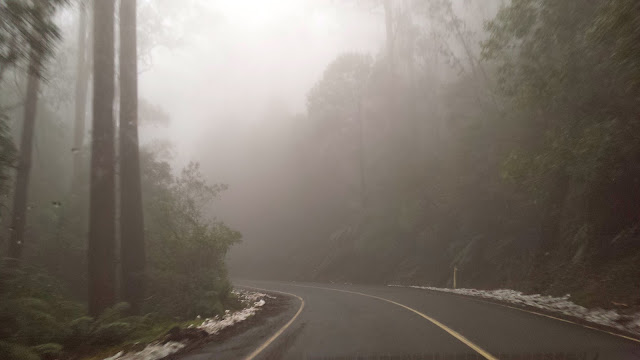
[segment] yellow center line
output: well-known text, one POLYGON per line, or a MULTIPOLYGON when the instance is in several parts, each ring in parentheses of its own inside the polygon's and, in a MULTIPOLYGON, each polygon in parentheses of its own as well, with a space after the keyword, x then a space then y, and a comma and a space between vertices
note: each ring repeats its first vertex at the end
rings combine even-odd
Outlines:
POLYGON ((491 360, 497 360, 498 358, 492 355, 482 348, 475 344, 459 333, 440 322, 417 310, 405 305, 385 298, 353 291, 330 288, 312 286, 293 284, 289 284, 294 286, 327 290, 359 295, 372 298, 390 303, 396 305, 412 312, 424 318, 448 333, 475 351, 486 359, 491 360))
MULTIPOLYGON (((469 347, 486 359, 491 360, 497 360, 497 358, 469 340, 459 333, 440 322, 419 311, 400 303, 384 298, 376 296, 353 291, 329 288, 303 285, 293 284, 287 284, 293 286, 318 289, 341 292, 363 296, 387 302, 403 308, 416 314, 429 321, 469 347)), ((280 293, 298 298, 301 302, 301 307, 293 318, 282 328, 245 359, 249 360, 253 359, 279 336, 285 331, 298 316, 304 306, 304 301, 297 295, 279 291, 258 288, 252 287, 248 287, 263 291, 280 293)))
MULTIPOLYGON (((293 286, 333 291, 353 294, 373 298, 393 304, 415 313, 439 327, 487 359, 497 359, 497 358, 473 343, 459 333, 427 315, 405 305, 388 299, 376 296, 353 291, 313 286, 294 284, 286 284, 293 286)), ((269 292, 279 293, 295 297, 301 302, 300 307, 294 317, 277 332, 247 357, 244 359, 249 360, 253 359, 266 348, 290 326, 294 322, 301 312, 305 303, 303 299, 297 295, 285 292, 254 287, 249 286, 239 285, 239 287, 244 287, 269 292)), ((580 326, 619 337, 636 342, 640 342, 640 340, 620 334, 608 331, 583 324, 541 313, 503 304, 477 299, 470 298, 469 300, 496 305, 536 315, 545 317, 580 326)))
POLYGON ((303 299, 297 295, 285 292, 265 289, 255 287, 240 285, 238 287, 242 287, 254 289, 261 291, 269 292, 278 293, 294 297, 298 299, 301 303, 299 308, 295 315, 282 327, 273 335, 262 344, 255 350, 244 359, 247 360, 252 360, 257 356, 272 343, 293 323, 303 310, 305 303, 303 299))

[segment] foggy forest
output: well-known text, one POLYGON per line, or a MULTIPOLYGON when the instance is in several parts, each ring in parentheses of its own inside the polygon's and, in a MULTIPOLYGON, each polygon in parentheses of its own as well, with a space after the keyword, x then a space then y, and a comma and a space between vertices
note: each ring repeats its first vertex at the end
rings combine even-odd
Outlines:
MULTIPOLYGON (((289 290, 299 283, 363 295, 407 308, 443 329, 449 325, 463 347, 491 360, 504 350, 465 327, 485 310, 471 310, 466 324, 447 318, 445 299, 461 303, 476 296, 509 303, 508 294, 571 305, 558 310, 536 301, 537 312, 564 311, 562 318, 623 335, 640 358, 640 51, 640 1, 631 0, 0 0, 0 359, 133 359, 188 358, 194 337, 213 344, 234 343, 235 321, 260 330, 260 319, 292 318, 305 324, 287 347, 253 342, 242 351, 210 358, 259 358, 271 349, 273 358, 300 358, 316 344, 330 355, 355 354, 348 346, 326 340, 313 330, 315 293, 289 290), (146 345, 159 347, 156 355, 143 354, 146 345), (305 330, 317 340, 305 340, 305 330)), ((528 350, 561 351, 545 343, 543 325, 522 326, 538 336, 528 350)), ((377 318, 387 316, 361 302, 349 308, 377 318)), ((602 351, 601 343, 576 336, 574 343, 602 351)), ((355 339, 366 330, 336 331, 335 337, 355 339)), ((327 310, 318 321, 338 321, 339 311, 327 310)), ((388 351, 378 344, 356 350, 388 351)), ((516 306, 531 309, 529 300, 516 300, 516 306)), ((354 319, 346 328, 361 329, 354 319)))

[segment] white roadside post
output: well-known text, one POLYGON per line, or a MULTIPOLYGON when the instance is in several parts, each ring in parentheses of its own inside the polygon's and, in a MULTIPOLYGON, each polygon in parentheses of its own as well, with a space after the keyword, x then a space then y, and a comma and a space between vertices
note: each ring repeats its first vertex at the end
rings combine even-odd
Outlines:
POLYGON ((454 266, 453 279, 453 288, 456 289, 457 287, 457 266, 454 266))

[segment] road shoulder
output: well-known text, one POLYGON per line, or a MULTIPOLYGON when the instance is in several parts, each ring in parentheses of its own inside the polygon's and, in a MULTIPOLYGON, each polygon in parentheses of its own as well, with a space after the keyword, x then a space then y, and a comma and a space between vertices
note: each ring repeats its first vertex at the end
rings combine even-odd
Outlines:
MULTIPOLYGON (((195 360, 214 359, 222 360, 244 358, 250 354, 287 323, 295 314, 299 307, 299 301, 288 295, 266 291, 262 291, 271 297, 255 315, 236 325, 225 329, 201 342, 192 344, 179 352, 171 355, 165 359, 195 360)), ((271 346, 276 349, 286 342, 287 336, 283 336, 271 346)), ((266 358, 272 352, 270 348, 265 350, 266 358)))

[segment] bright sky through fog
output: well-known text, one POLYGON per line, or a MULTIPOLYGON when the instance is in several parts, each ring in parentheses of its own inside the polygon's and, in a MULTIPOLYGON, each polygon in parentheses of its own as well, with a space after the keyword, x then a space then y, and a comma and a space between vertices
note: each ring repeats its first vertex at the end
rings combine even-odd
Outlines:
POLYGON ((196 145, 204 141, 203 134, 212 132, 229 131, 229 126, 245 127, 260 121, 268 104, 278 101, 294 112, 303 111, 307 92, 320 77, 327 64, 339 54, 348 51, 362 51, 376 54, 384 38, 384 20, 380 12, 356 5, 356 1, 304 0, 228 0, 205 2, 217 16, 193 20, 193 24, 199 24, 197 29, 187 27, 187 31, 197 31, 197 40, 190 38, 186 44, 177 49, 169 50, 161 48, 155 51, 153 68, 141 75, 141 97, 161 106, 170 114, 172 121, 168 131, 184 160, 193 158, 196 145))

